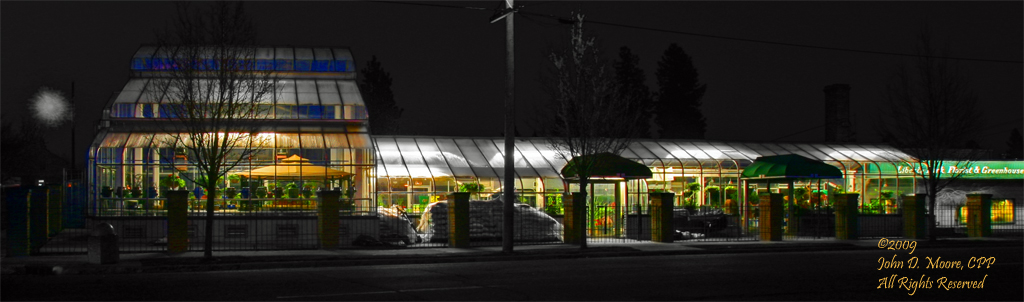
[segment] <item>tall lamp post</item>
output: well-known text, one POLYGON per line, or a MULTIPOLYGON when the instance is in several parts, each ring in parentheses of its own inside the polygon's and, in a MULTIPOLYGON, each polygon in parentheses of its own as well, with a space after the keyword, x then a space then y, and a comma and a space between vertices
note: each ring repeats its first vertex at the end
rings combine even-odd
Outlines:
POLYGON ((515 194, 514 179, 515 175, 514 166, 514 134, 515 130, 514 119, 514 16, 516 9, 513 4, 514 0, 505 0, 504 9, 496 10, 494 15, 489 19, 492 24, 505 18, 506 32, 506 59, 507 57, 505 108, 504 135, 504 179, 503 183, 504 191, 503 214, 502 249, 503 253, 512 253, 514 243, 514 208, 515 194))

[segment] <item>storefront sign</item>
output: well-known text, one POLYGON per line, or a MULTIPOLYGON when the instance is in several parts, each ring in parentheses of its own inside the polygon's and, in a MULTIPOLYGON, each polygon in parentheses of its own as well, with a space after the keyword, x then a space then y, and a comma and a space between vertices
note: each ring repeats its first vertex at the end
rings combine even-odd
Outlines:
MULTIPOLYGON (((941 178, 947 178, 962 174, 961 178, 968 179, 1024 179, 1024 161, 976 161, 966 165, 944 164, 936 168, 935 172, 939 173, 941 178)), ((872 174, 882 172, 881 173, 888 176, 895 175, 904 175, 911 176, 917 174, 924 174, 926 167, 921 163, 915 163, 912 165, 904 163, 895 166, 882 164, 880 171, 873 166, 868 166, 865 173, 872 174)))

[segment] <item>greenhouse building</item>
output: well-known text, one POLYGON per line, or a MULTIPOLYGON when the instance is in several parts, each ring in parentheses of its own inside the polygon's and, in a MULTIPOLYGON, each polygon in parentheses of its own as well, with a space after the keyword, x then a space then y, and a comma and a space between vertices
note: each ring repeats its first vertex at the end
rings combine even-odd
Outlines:
MULTIPOLYGON (((340 211, 343 247, 374 241, 413 246, 445 246, 429 226, 444 224, 428 214, 449 198, 451 192, 471 192, 471 200, 492 201, 501 190, 504 167, 502 138, 399 136, 369 136, 367 112, 358 88, 352 54, 345 48, 259 47, 252 58, 256 70, 273 73, 274 92, 260 102, 259 132, 248 134, 267 142, 241 159, 221 181, 215 206, 214 249, 265 249, 318 248, 316 219, 320 194, 324 191, 342 191, 343 204, 340 211)), ((645 240, 650 238, 649 226, 643 226, 651 192, 673 192, 680 239, 756 240, 758 195, 769 193, 784 193, 792 222, 787 236, 833 237, 832 196, 839 193, 859 193, 858 207, 864 222, 862 236, 900 236, 901 196, 921 190, 911 168, 917 160, 889 146, 869 144, 771 143, 639 139, 618 155, 650 168, 650 178, 596 177, 588 187, 588 234, 595 240, 645 240), (835 169, 838 174, 775 178, 770 174, 744 175, 760 158, 791 154, 835 169)), ((161 240, 166 240, 166 191, 189 190, 189 232, 193 249, 201 249, 206 216, 205 192, 193 182, 201 178, 194 153, 175 144, 166 124, 177 122, 172 107, 176 104, 159 80, 177 67, 158 46, 144 46, 137 51, 130 64, 132 76, 105 106, 99 132, 89 149, 88 218, 91 224, 107 222, 113 225, 128 251, 162 250, 161 240)), ((518 229, 527 221, 541 221, 550 227, 543 232, 561 232, 564 194, 580 190, 574 180, 560 173, 568 160, 547 138, 517 138, 514 159, 518 229)), ((1021 197, 1022 162, 978 162, 991 172, 968 177, 980 187, 994 188, 993 221, 1015 226, 1021 197)), ((946 225, 956 229, 963 204, 949 203, 946 225)), ((502 225, 492 221, 476 220, 483 228, 502 225)), ((558 242, 559 236, 549 236, 534 242, 558 242)), ((501 240, 482 240, 473 244, 500 244, 501 240)), ((242 135, 246 133, 218 133, 222 136, 242 135)))

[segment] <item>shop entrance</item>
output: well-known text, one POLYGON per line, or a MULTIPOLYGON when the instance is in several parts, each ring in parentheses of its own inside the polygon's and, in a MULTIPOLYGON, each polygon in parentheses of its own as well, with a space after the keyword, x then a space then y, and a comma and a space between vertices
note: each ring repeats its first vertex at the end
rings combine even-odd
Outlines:
MULTIPOLYGON (((624 181, 606 180, 595 180, 588 184, 587 195, 587 232, 589 240, 610 240, 622 237, 624 201, 625 196, 622 192, 625 187, 624 181)), ((571 192, 578 192, 579 188, 579 183, 572 183, 570 187, 571 192)))

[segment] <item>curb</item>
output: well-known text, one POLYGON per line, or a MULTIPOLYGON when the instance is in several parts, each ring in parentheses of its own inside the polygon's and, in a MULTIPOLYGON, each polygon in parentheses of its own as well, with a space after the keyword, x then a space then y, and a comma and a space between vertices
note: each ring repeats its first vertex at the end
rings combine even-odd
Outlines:
MULTIPOLYGON (((452 263, 539 260, 597 258, 690 255, 803 252, 865 250, 878 250, 877 246, 839 242, 834 243, 791 243, 774 245, 724 244, 712 244, 699 246, 689 250, 675 250, 643 251, 628 247, 614 248, 594 248, 583 252, 573 249, 546 251, 517 252, 511 255, 506 255, 499 252, 481 252, 470 255, 462 254, 424 256, 420 255, 381 257, 366 256, 354 257, 315 257, 316 259, 285 261, 268 261, 262 262, 255 258, 250 261, 242 261, 230 263, 197 264, 145 265, 139 261, 123 262, 117 265, 73 264, 64 265, 54 264, 28 264, 3 266, 2 275, 57 275, 70 274, 85 275, 108 274, 158 273, 285 269, 296 268, 333 267, 452 263), (607 251, 607 249, 618 249, 618 251, 607 251)), ((1021 241, 975 241, 971 242, 944 242, 928 244, 919 248, 1021 247, 1021 241)))

